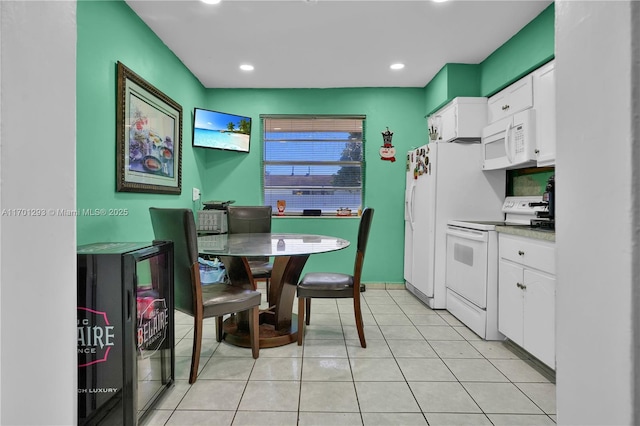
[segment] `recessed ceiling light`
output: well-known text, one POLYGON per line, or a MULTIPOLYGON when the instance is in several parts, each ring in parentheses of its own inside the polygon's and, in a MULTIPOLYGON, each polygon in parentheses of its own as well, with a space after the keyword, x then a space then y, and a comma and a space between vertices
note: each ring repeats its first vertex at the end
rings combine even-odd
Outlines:
POLYGON ((403 69, 405 65, 402 63, 395 63, 390 66, 390 68, 394 70, 398 70, 403 69))
POLYGON ((242 64, 241 66, 240 64, 240 69, 244 71, 250 71, 254 70, 254 66, 253 66, 249 64, 242 64))
POLYGON ((447 0, 431 0, 434 2, 439 3, 449 1, 447 0))
POLYGON ((221 2, 221 0, 200 0, 204 3, 209 4, 217 4, 221 2))

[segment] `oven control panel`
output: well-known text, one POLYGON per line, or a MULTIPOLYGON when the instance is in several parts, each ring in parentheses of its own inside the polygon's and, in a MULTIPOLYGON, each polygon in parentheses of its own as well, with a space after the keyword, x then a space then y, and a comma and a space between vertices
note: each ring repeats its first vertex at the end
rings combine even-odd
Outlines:
POLYGON ((510 196, 505 198, 502 210, 506 215, 506 221, 511 222, 516 222, 529 223, 530 219, 536 218, 536 211, 544 211, 546 208, 543 203, 542 196, 510 196))

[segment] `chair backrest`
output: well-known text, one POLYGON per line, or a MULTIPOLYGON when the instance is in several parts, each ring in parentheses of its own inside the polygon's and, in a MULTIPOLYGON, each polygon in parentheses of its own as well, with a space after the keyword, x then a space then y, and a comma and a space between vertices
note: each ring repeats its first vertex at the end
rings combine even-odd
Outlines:
POLYGON ((228 206, 228 234, 247 233, 271 233, 272 206, 228 206))
POLYGON ((354 268, 354 281, 357 285, 356 291, 359 291, 359 287, 361 275, 369 234, 374 212, 373 208, 366 207, 363 211, 360 221, 358 232, 358 236, 356 258, 354 268))
POLYGON ((172 208, 159 208, 151 207, 149 210, 153 229, 156 240, 174 241, 174 293, 175 309, 194 316, 196 305, 194 299, 196 282, 192 278, 192 265, 198 261, 197 235, 193 213, 190 209, 172 208))

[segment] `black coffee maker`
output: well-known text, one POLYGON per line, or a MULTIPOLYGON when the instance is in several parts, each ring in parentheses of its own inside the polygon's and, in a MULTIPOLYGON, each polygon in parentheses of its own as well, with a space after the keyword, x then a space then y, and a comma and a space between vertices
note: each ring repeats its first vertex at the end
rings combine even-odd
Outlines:
POLYGON ((531 226, 545 229, 554 230, 555 226, 555 175, 551 175, 548 179, 543 197, 543 201, 539 205, 547 206, 546 210, 536 212, 536 217, 539 219, 531 219, 531 226))

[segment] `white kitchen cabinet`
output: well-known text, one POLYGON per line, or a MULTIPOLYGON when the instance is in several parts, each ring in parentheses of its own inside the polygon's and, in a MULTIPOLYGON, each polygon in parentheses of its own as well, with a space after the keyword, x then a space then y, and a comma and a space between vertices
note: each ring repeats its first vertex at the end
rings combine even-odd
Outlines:
POLYGON ((435 113, 429 116, 429 127, 433 126, 437 130, 439 142, 448 142, 454 140, 480 140, 483 127, 487 125, 487 98, 483 97, 457 97, 435 113))
POLYGON ((511 115, 524 110, 533 106, 533 93, 532 74, 529 74, 492 96, 488 100, 487 106, 488 110, 488 125, 511 115))
POLYGON ((524 346, 530 353, 555 370, 555 276, 524 268, 524 308, 523 333, 525 338, 524 346))
POLYGON ((551 368, 555 370, 555 243, 499 233, 499 251, 500 255, 499 266, 498 328, 503 334, 551 368))
POLYGON ((555 87, 555 61, 554 59, 533 72, 533 102, 536 115, 536 157, 538 167, 555 165, 556 143, 556 117, 555 96, 556 92, 555 87))

